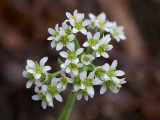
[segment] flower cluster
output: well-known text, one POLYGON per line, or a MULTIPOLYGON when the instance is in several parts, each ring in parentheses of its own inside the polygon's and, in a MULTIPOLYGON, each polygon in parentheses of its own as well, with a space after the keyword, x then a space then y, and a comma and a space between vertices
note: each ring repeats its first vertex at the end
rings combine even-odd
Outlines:
POLYGON ((124 33, 122 26, 117 26, 116 22, 111 22, 107 20, 104 12, 96 16, 92 14, 88 14, 90 19, 84 19, 84 13, 79 13, 76 9, 73 14, 66 12, 67 19, 63 22, 61 26, 57 24, 54 29, 48 27, 48 32, 52 35, 48 37, 47 40, 51 41, 51 48, 56 48, 57 51, 60 51, 60 56, 65 60, 64 62, 59 59, 58 62, 61 68, 59 72, 51 73, 47 72, 52 68, 49 66, 44 66, 48 59, 48 57, 42 58, 39 63, 35 62, 31 60, 27 60, 26 70, 23 71, 23 76, 30 80, 26 83, 26 88, 30 88, 35 83, 35 91, 36 95, 33 95, 32 98, 34 100, 41 100, 43 109, 46 109, 47 106, 54 107, 53 102, 54 98, 62 103, 63 100, 60 94, 62 91, 66 90, 68 84, 72 84, 72 91, 77 92, 77 99, 80 100, 84 95, 84 99, 88 101, 89 97, 93 98, 95 93, 94 86, 101 85, 100 94, 104 94, 108 87, 113 93, 117 93, 123 84, 126 83, 125 78, 121 78, 125 73, 121 70, 117 70, 117 60, 114 60, 110 66, 107 62, 101 66, 97 66, 97 67, 93 64, 93 60, 99 57, 109 58, 108 50, 109 51, 114 47, 111 44, 112 37, 118 41, 126 39, 124 33), (76 36, 79 32, 86 36, 86 39, 81 48, 78 42, 76 36), (93 34, 86 29, 89 28, 95 30, 95 33, 93 34), (66 46, 66 51, 62 50, 66 46))

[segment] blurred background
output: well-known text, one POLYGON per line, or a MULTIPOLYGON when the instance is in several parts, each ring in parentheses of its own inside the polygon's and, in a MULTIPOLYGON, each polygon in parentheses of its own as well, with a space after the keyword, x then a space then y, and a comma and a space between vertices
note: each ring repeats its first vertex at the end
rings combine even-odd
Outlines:
MULTIPOLYGON (((50 42, 46 40, 49 34, 46 30, 50 27, 54 28, 56 23, 60 24, 66 19, 65 12, 73 12, 76 8, 80 12, 85 13, 87 19, 88 17, 88 12, 97 15, 102 12, 106 12, 108 20, 117 21, 118 25, 124 25, 127 40, 119 43, 113 40, 111 43, 115 47, 109 52, 110 58, 108 59, 103 59, 101 58, 94 62, 97 65, 102 65, 106 62, 111 63, 116 58, 119 62, 118 68, 124 70, 127 83, 123 86, 118 94, 115 94, 109 91, 103 95, 99 95, 99 91, 100 87, 96 87, 96 93, 94 99, 91 99, 87 102, 83 100, 79 101, 76 101, 71 115, 70 120, 144 120, 160 120, 160 0, 0 0, 0 120, 56 120, 62 111, 69 93, 70 85, 65 92, 61 93, 65 102, 61 103, 54 101, 55 108, 47 108, 47 110, 42 109, 40 100, 39 102, 31 100, 31 96, 35 94, 33 87, 28 90, 25 87, 27 80, 22 77, 22 72, 25 67, 27 58, 38 62, 42 57, 47 56, 49 57, 47 64, 53 67, 52 68, 51 72, 55 72, 61 68, 57 65, 57 59, 59 56, 58 52, 50 47, 50 42)), ((79 40, 81 44, 87 39, 79 33, 79 40)))

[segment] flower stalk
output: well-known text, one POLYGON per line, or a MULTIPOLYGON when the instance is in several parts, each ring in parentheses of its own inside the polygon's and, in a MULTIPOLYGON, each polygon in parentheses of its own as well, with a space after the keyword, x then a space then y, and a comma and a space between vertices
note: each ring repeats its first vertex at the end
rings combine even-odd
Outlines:
POLYGON ((74 92, 71 90, 66 104, 60 117, 59 116, 59 120, 68 120, 72 110, 73 106, 75 102, 76 94, 76 92, 74 92))

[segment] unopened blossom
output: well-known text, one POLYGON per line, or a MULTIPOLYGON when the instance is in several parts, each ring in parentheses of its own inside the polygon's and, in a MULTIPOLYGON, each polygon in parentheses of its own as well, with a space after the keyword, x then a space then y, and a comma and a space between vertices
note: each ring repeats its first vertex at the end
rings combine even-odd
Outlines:
POLYGON ((84 71, 79 74, 81 75, 75 76, 73 82, 74 80, 74 91, 77 91, 78 92, 77 97, 78 100, 80 100, 84 94, 85 101, 86 100, 88 100, 88 96, 90 96, 92 99, 94 96, 94 90, 93 86, 96 85, 98 85, 102 82, 98 79, 94 79, 94 72, 90 72, 90 73, 87 77, 87 73, 88 72, 84 71))
POLYGON ((116 22, 112 22, 110 25, 109 30, 108 28, 108 32, 110 32, 112 37, 118 42, 120 42, 120 40, 125 40, 126 38, 126 36, 124 34, 124 27, 122 26, 118 26, 116 22))
POLYGON ((102 57, 107 58, 109 57, 109 56, 106 51, 110 51, 113 47, 113 46, 109 44, 110 40, 111 40, 110 35, 108 35, 104 36, 100 41, 99 39, 98 44, 95 50, 96 50, 96 57, 104 56, 102 57))
POLYGON ((62 57, 67 59, 68 60, 72 60, 70 61, 77 59, 77 61, 79 61, 78 57, 84 50, 84 48, 79 48, 76 50, 75 51, 75 46, 74 42, 72 42, 66 45, 66 46, 69 50, 68 49, 66 53, 65 51, 60 52, 60 54, 62 57))
POLYGON ((78 13, 75 17, 75 19, 70 19, 69 21, 70 23, 73 27, 73 33, 81 32, 82 34, 86 35, 87 33, 87 31, 85 27, 86 26, 90 23, 86 20, 84 22, 84 14, 82 13, 78 13))
POLYGON ((29 79, 31 79, 27 82, 26 87, 26 88, 30 88, 34 82, 37 86, 39 86, 43 85, 40 83, 46 81, 48 77, 48 73, 47 72, 52 69, 51 68, 50 66, 45 66, 46 61, 47 63, 48 57, 45 57, 41 59, 39 63, 39 64, 36 62, 31 61, 33 60, 27 60, 26 70, 23 71, 23 76, 29 79))
POLYGON ((82 55, 81 58, 81 62, 86 65, 88 65, 92 63, 90 62, 96 58, 92 55, 90 54, 89 54, 85 55, 82 55))
POLYGON ((88 40, 87 41, 83 43, 83 47, 90 47, 94 50, 96 50, 98 47, 98 42, 100 38, 100 33, 98 32, 95 33, 93 37, 92 35, 89 31, 87 34, 87 38, 88 40))
POLYGON ((117 60, 114 60, 111 65, 111 66, 107 63, 102 66, 102 67, 105 71, 105 73, 103 77, 101 77, 102 82, 102 86, 100 92, 100 94, 104 94, 106 91, 108 87, 111 91, 112 89, 112 92, 116 93, 120 90, 116 88, 120 88, 122 86, 120 85, 125 83, 125 79, 123 79, 125 78, 121 79, 117 77, 122 76, 125 74, 122 70, 118 70, 116 69, 117 65, 117 60))
POLYGON ((79 59, 76 59, 72 61, 70 60, 66 60, 65 63, 61 64, 61 67, 63 71, 66 71, 66 73, 71 73, 69 74, 73 73, 74 75, 78 75, 78 68, 82 67, 84 65, 81 63, 79 63, 79 59))

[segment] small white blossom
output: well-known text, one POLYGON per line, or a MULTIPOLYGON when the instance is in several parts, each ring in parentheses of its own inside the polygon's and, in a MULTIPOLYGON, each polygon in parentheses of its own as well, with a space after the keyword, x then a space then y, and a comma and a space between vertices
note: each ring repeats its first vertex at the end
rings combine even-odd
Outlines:
POLYGON ((47 63, 48 57, 45 57, 41 59, 39 63, 39 64, 36 62, 31 61, 33 60, 27 60, 26 70, 24 71, 23 72, 23 76, 30 79, 27 83, 26 86, 26 88, 30 88, 34 82, 37 86, 41 86, 43 82, 44 82, 46 81, 48 77, 48 73, 47 72, 52 69, 51 68, 50 66, 45 66, 46 61, 47 63))
POLYGON ((75 46, 74 42, 72 42, 68 44, 65 46, 69 49, 66 53, 65 51, 60 52, 60 55, 64 58, 68 59, 69 60, 76 60, 74 59, 80 60, 77 58, 79 54, 80 55, 84 50, 84 48, 80 48, 76 50, 75 51, 75 46))
POLYGON ((111 66, 108 64, 107 63, 102 66, 102 68, 103 68, 105 72, 103 72, 103 76, 101 78, 102 82, 102 86, 100 92, 100 94, 104 94, 106 91, 108 87, 112 92, 116 93, 118 92, 120 87, 122 86, 120 85, 125 83, 125 78, 121 79, 118 78, 118 76, 123 76, 125 73, 121 70, 116 70, 117 64, 117 60, 114 60, 111 65, 111 66))
POLYGON ((93 37, 92 36, 92 35, 89 31, 87 34, 87 38, 88 40, 87 41, 83 43, 83 47, 88 47, 88 46, 92 48, 94 50, 96 50, 98 47, 98 42, 100 37, 100 33, 98 32, 95 33, 93 37))
POLYGON ((120 40, 125 40, 126 38, 126 36, 124 34, 124 27, 122 26, 117 26, 117 23, 116 22, 112 22, 111 24, 110 22, 110 26, 107 32, 110 32, 113 38, 118 42, 120 42, 120 40))
POLYGON ((89 54, 87 55, 82 55, 81 58, 81 62, 86 65, 88 65, 92 63, 90 62, 96 58, 92 55, 90 54, 89 54))
POLYGON ((85 25, 86 27, 89 23, 88 20, 85 20, 84 22, 84 14, 82 13, 77 13, 75 17, 74 15, 74 20, 73 18, 69 20, 70 23, 73 27, 73 33, 76 33, 80 31, 82 34, 86 35, 87 34, 87 30, 85 29, 85 25))
POLYGON ((106 36, 102 38, 102 39, 98 41, 98 45, 95 50, 96 50, 96 57, 104 56, 102 57, 107 58, 110 56, 106 53, 106 51, 110 51, 113 47, 112 45, 108 44, 110 41, 111 40, 110 35, 106 35, 106 36))
POLYGON ((88 72, 84 71, 79 74, 81 75, 78 75, 73 78, 74 80, 73 79, 74 83, 74 91, 78 92, 77 97, 78 100, 80 100, 84 94, 85 101, 86 100, 88 100, 88 94, 92 99, 94 96, 94 90, 93 86, 96 85, 102 84, 100 83, 102 82, 98 79, 94 79, 94 72, 91 72, 88 76, 87 78, 87 73, 88 72))
POLYGON ((82 67, 84 65, 81 63, 79 63, 79 59, 76 59, 72 61, 70 60, 66 60, 65 63, 61 64, 61 67, 64 72, 65 70, 67 74, 68 73, 72 74, 73 72, 74 75, 78 75, 78 68, 82 67))

